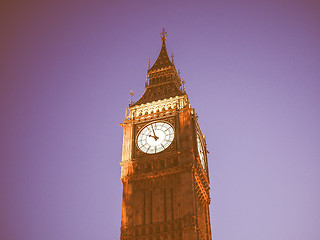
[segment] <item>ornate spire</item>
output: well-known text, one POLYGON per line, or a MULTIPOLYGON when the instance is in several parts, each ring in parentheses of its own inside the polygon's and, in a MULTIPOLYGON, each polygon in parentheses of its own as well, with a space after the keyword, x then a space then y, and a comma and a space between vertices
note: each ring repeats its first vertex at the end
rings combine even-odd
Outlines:
POLYGON ((159 55, 157 59, 153 65, 149 70, 150 71, 167 67, 172 66, 174 66, 172 62, 171 62, 166 49, 166 43, 165 45, 166 40, 167 32, 166 33, 164 27, 163 30, 161 34, 160 33, 162 41, 162 46, 159 55))
POLYGON ((165 42, 166 40, 167 32, 165 32, 165 28, 164 27, 162 33, 160 33, 162 41, 165 42))
POLYGON ((132 99, 134 94, 132 89, 130 92, 129 106, 130 105, 133 103, 132 99))
POLYGON ((147 70, 151 69, 150 68, 150 57, 148 60, 147 70))
POLYGON ((167 52, 166 47, 166 39, 167 34, 164 28, 161 34, 162 46, 159 55, 157 59, 151 68, 149 66, 149 62, 148 65, 147 78, 145 84, 146 89, 143 95, 134 103, 130 99, 130 106, 132 106, 146 103, 176 96, 179 96, 185 94, 181 87, 181 80, 173 63, 173 53, 172 56, 172 62, 170 59, 167 52))
POLYGON ((182 80, 182 91, 185 93, 186 92, 185 87, 185 82, 183 77, 182 80))
POLYGON ((124 120, 126 121, 128 117, 128 112, 126 107, 125 112, 125 116, 124 120))

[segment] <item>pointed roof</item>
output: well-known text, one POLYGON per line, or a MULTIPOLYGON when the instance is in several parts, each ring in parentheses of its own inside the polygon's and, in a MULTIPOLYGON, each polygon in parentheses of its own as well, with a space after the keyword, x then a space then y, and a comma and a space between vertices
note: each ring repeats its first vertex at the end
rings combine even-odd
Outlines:
POLYGON ((160 33, 162 41, 162 46, 159 55, 157 59, 153 65, 149 70, 149 71, 153 71, 159 69, 171 66, 173 66, 175 65, 171 62, 166 49, 166 43, 165 45, 166 39, 167 32, 166 34, 164 27, 163 30, 161 34, 160 33))
MULTIPOLYGON (((185 91, 181 87, 181 80, 179 75, 172 61, 171 62, 166 49, 166 33, 164 28, 162 34, 161 32, 162 46, 159 55, 157 59, 153 65, 147 72, 147 76, 146 89, 143 95, 136 102, 128 104, 131 106, 142 104, 149 102, 154 101, 185 94, 185 91)), ((150 60, 147 65, 150 66, 150 60)))
POLYGON ((149 71, 153 71, 159 69, 171 66, 173 66, 175 65, 171 62, 167 52, 166 47, 165 41, 163 41, 162 44, 161 50, 157 59, 153 65, 149 70, 149 71))

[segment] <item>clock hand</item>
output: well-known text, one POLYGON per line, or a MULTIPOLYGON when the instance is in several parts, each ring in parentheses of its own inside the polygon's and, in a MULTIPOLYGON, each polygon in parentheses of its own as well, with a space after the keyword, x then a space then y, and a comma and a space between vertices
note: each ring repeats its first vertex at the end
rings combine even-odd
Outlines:
POLYGON ((154 133, 154 139, 157 140, 158 138, 155 133, 153 126, 154 125, 151 125, 153 133, 154 133))
POLYGON ((149 135, 148 137, 152 137, 156 140, 157 140, 156 137, 156 136, 149 135))

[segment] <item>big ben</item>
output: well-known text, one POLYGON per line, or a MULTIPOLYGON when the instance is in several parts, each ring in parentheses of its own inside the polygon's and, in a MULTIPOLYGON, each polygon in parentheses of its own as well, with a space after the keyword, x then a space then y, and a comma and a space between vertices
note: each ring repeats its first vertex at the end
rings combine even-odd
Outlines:
POLYGON ((195 110, 191 106, 184 86, 184 82, 177 71, 173 61, 169 58, 166 48, 166 31, 161 32, 162 46, 158 57, 152 66, 148 68, 144 94, 135 102, 130 102, 123 125, 123 140, 121 170, 121 179, 123 186, 121 227, 121 240, 212 240, 209 208, 210 203, 208 165, 205 135, 201 131, 195 110))

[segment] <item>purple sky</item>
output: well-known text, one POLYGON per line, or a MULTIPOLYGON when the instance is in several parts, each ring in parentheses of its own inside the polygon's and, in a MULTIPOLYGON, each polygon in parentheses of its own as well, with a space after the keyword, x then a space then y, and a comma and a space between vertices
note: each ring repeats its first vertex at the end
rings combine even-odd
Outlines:
POLYGON ((143 93, 148 58, 155 62, 161 46, 160 32, 164 26, 168 32, 167 47, 169 54, 174 53, 176 67, 181 70, 192 106, 196 108, 202 130, 207 137, 212 199, 211 210, 212 230, 215 240, 285 240, 320 240, 320 11, 320 2, 316 0, 212 1, 191 2, 149 1, 21 1, 2 1, 0 7, 0 81, 0 137, 0 240, 7 240, 106 240, 119 239, 122 189, 120 174, 122 131, 119 123, 123 122, 125 109, 128 105, 130 89, 134 91, 136 100, 143 93))

